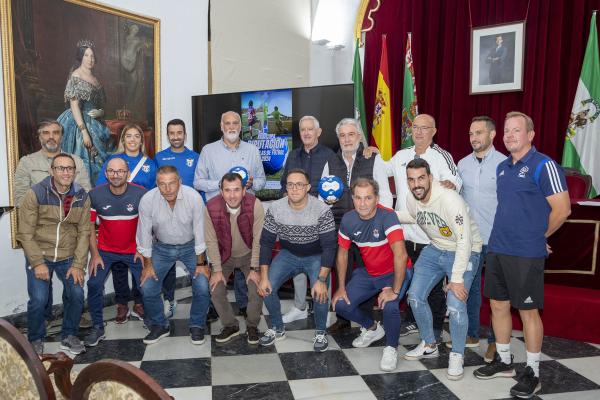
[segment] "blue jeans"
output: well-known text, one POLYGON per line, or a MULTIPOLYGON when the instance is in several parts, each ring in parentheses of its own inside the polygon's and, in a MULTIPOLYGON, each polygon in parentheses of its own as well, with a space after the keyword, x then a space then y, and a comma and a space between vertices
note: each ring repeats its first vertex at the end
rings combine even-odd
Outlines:
MULTIPOLYGON (((274 258, 269 268, 268 275, 272 288, 271 294, 264 298, 264 303, 269 312, 272 326, 281 331, 284 327, 281 314, 281 307, 278 292, 279 288, 288 280, 300 273, 306 273, 309 278, 312 288, 317 281, 321 266, 321 254, 316 255, 301 257, 294 255, 286 249, 282 249, 274 258)), ((329 301, 322 303, 315 300, 313 305, 316 330, 325 331, 326 327, 326 323, 329 307, 329 301)), ((329 275, 327 281, 327 286, 329 286, 329 275)))
MULTIPOLYGON (((84 302, 84 292, 83 287, 75 283, 72 276, 66 279, 66 274, 68 270, 72 265, 73 259, 69 258, 58 262, 45 261, 51 275, 55 273, 63 285, 63 301, 64 313, 61 334, 61 338, 63 339, 70 335, 77 335, 84 302)), ((46 334, 44 321, 46 306, 48 302, 49 290, 50 282, 36 278, 33 268, 26 268, 27 278, 27 286, 29 298, 27 305, 28 335, 28 340, 31 342, 38 340, 43 340, 46 334)))
MULTIPOLYGON (((450 280, 455 256, 455 252, 441 250, 429 244, 422 251, 414 267, 415 271, 408 294, 408 299, 420 332, 421 339, 429 344, 436 342, 432 324, 432 315, 430 307, 427 301, 428 296, 433 287, 446 275, 450 280)), ((468 325, 468 319, 466 302, 458 300, 452 291, 447 291, 447 305, 450 317, 450 332, 452 340, 452 352, 464 354, 465 343, 468 325)), ((463 276, 465 289, 469 292, 476 269, 479 264, 480 253, 472 252, 466 269, 463 276)))
POLYGON ((469 296, 467 302, 468 326, 467 336, 477 338, 479 338, 480 319, 481 297, 481 280, 482 270, 486 254, 487 254, 487 246, 483 245, 478 266, 473 279, 473 282, 469 291, 469 296))
POLYGON ((201 274, 194 278, 197 258, 194 247, 194 240, 187 243, 178 245, 174 245, 157 242, 153 245, 152 256, 152 261, 157 280, 150 278, 141 286, 146 317, 151 325, 167 327, 169 324, 164 314, 163 300, 160 298, 163 281, 175 262, 179 260, 184 264, 191 278, 192 286, 192 301, 190 313, 189 327, 195 327, 204 328, 210 299, 208 278, 201 274))
POLYGON ((95 276, 90 275, 87 283, 88 289, 88 306, 92 319, 94 328, 100 329, 104 329, 103 312, 103 298, 105 282, 113 266, 119 263, 126 265, 132 273, 134 280, 134 285, 139 289, 140 278, 142 266, 141 261, 133 262, 134 254, 123 254, 110 252, 99 250, 99 253, 104 263, 104 269, 97 267, 95 276))
MULTIPOLYGON (((363 328, 367 329, 373 326, 374 321, 370 313, 366 313, 359 308, 362 303, 381 292, 384 287, 389 287, 393 286, 394 276, 394 272, 379 276, 370 276, 365 267, 355 269, 349 282, 346 287, 346 292, 351 304, 347 304, 344 300, 340 299, 335 306, 336 313, 340 315, 345 319, 359 323, 363 328)), ((396 348, 398 343, 401 321, 401 317, 399 307, 399 302, 404 296, 409 286, 413 273, 413 268, 407 270, 399 295, 394 301, 387 302, 383 309, 383 320, 386 336, 386 346, 392 346, 396 348)))
POLYGON ((134 304, 142 304, 142 296, 138 286, 134 285, 130 290, 129 283, 128 265, 124 263, 119 262, 114 264, 111 268, 114 290, 115 288, 115 299, 117 304, 126 305, 133 298, 134 304))
MULTIPOLYGON (((51 270, 50 272, 50 278, 48 286, 48 301, 45 308, 44 317, 46 321, 52 321, 54 316, 53 313, 53 289, 52 282, 53 274, 51 270)), ((28 260, 26 256, 25 257, 25 268, 29 268, 30 265, 28 260)), ((63 297, 63 304, 64 302, 64 295, 63 297)))

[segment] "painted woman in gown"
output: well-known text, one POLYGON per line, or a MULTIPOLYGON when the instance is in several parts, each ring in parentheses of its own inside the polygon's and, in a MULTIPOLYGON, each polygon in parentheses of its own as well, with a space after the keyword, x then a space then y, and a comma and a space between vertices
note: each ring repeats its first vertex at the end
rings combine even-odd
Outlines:
POLYGON ((69 76, 66 86, 64 96, 65 102, 70 105, 57 119, 63 127, 62 151, 75 154, 82 158, 89 174, 91 182, 95 182, 105 160, 113 153, 114 149, 110 139, 110 132, 103 120, 104 114, 103 106, 106 101, 106 96, 103 88, 98 80, 93 74, 93 68, 95 64, 95 57, 93 43, 88 40, 80 40, 77 45, 76 62, 69 76))

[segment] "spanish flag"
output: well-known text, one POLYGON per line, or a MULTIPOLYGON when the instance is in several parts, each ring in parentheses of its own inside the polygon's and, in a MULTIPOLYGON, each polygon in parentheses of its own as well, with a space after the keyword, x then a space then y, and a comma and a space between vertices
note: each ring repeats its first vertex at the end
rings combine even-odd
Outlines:
POLYGON ((390 84, 388 69, 387 49, 385 33, 382 37, 382 45, 380 66, 379 70, 375 102, 375 107, 373 119, 372 136, 380 152, 381 156, 384 160, 388 160, 392 157, 394 148, 391 107, 390 84))

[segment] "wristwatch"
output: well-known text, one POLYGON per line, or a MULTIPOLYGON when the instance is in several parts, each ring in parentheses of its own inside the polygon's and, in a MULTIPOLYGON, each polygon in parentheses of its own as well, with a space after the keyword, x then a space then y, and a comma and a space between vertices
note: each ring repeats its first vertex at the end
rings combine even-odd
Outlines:
POLYGON ((325 277, 319 276, 318 278, 318 282, 319 281, 323 283, 326 283, 327 281, 327 277, 325 277))

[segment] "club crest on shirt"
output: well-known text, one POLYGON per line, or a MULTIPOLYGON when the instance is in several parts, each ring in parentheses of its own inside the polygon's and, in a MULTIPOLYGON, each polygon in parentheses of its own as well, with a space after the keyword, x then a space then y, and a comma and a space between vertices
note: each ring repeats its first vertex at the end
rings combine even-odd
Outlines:
POLYGON ((187 167, 192 167, 194 160, 192 158, 188 158, 187 160, 186 158, 186 163, 187 167))
POLYGON ((373 236, 377 239, 378 239, 380 235, 378 229, 374 229, 373 232, 373 236))
POLYGON ((521 168, 518 175, 521 178, 525 178, 526 174, 529 170, 528 166, 525 166, 521 168))
POLYGON ((449 237, 452 236, 452 232, 450 228, 451 227, 446 226, 442 226, 444 227, 440 227, 439 230, 440 234, 445 237, 449 237))
POLYGON ((134 209, 134 208, 133 204, 130 203, 126 205, 126 208, 128 212, 132 212, 134 209))
POLYGON ((150 166, 146 164, 142 166, 142 170, 144 173, 148 173, 150 169, 150 166))

